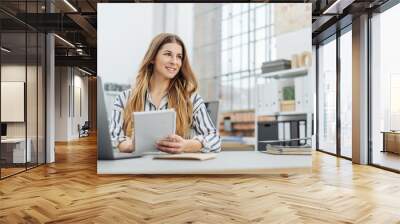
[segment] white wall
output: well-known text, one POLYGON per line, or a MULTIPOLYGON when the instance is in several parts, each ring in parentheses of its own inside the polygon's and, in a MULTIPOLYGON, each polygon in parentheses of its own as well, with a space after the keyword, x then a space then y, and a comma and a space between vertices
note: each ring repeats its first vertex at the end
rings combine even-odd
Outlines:
POLYGON ((89 97, 88 99, 89 93, 89 88, 88 84, 89 80, 87 76, 84 77, 80 76, 81 81, 80 83, 82 90, 82 114, 80 122, 83 124, 84 122, 89 120, 89 97))
MULTIPOLYGON (((26 69, 25 65, 2 65, 1 68, 1 77, 2 81, 21 81, 25 82, 25 79, 26 69)), ((33 69, 32 67, 28 66, 27 70, 33 69)))
MULTIPOLYGON (((7 65, 1 65, 1 81, 11 81, 26 82, 25 78, 27 70, 28 74, 36 73, 36 67, 30 66, 25 67, 25 65, 11 64, 7 65)), ((7 137, 25 137, 25 130, 26 122, 7 122, 7 137)), ((31 94, 30 95, 28 91, 27 96, 28 96, 27 103, 31 103, 33 100, 32 98, 36 99, 36 95, 31 94)), ((28 113, 27 116, 29 122, 33 120, 32 114, 28 113)), ((30 122, 28 126, 29 130, 33 128, 30 122)), ((7 108, 1 108, 1 110, 7 110, 7 108)), ((36 122, 36 113, 34 116, 36 122)), ((28 138, 30 133, 28 129, 28 138)), ((36 88, 35 91, 36 94, 36 88)), ((36 109, 36 104, 35 107, 36 109)))
POLYGON ((73 117, 71 121, 71 125, 72 129, 70 135, 74 138, 75 138, 79 137, 79 133, 77 128, 78 124, 81 126, 83 125, 85 121, 88 121, 88 80, 87 76, 81 76, 82 72, 77 74, 77 70, 75 70, 74 81, 73 86, 74 84, 74 90, 72 98, 74 99, 73 108, 74 114, 73 112, 73 117), (77 90, 81 90, 79 94, 77 90), (80 93, 80 98, 79 96, 80 93))
POLYGON ((56 67, 55 70, 56 75, 55 76, 55 141, 67 141, 68 139, 67 135, 68 131, 67 118, 69 116, 68 111, 68 102, 69 98, 68 93, 69 78, 67 74, 68 74, 68 67, 56 67))
POLYGON ((153 20, 152 16, 153 10, 153 4, 134 4, 107 3, 103 4, 98 4, 97 29, 97 50, 98 48, 97 65, 98 74, 102 79, 103 83, 110 82, 124 84, 132 84, 140 63, 150 42, 153 37, 153 30, 152 26, 153 20))
MULTIPOLYGON (((159 31, 155 30, 154 35, 160 32, 165 32, 174 33, 181 37, 184 42, 188 52, 189 59, 192 59, 193 47, 193 30, 194 32, 193 19, 194 14, 193 11, 193 4, 189 3, 190 4, 174 4, 168 3, 170 4, 158 4, 154 5, 154 8, 165 8, 167 13, 166 12, 166 17, 162 18, 165 22, 165 27, 159 31)), ((156 18, 160 19, 161 17, 157 14, 155 14, 156 18)))
POLYGON ((79 71, 70 67, 56 67, 55 96, 55 122, 56 126, 55 130, 55 141, 67 141, 78 138, 78 124, 83 125, 84 122, 88 120, 88 78, 79 71), (80 88, 81 99, 81 103, 79 103, 78 92, 77 92, 80 88), (82 113, 80 115, 77 105, 81 105, 82 113))
POLYGON ((286 59, 291 60, 293 54, 298 54, 304 52, 302 51, 307 51, 311 52, 312 40, 312 36, 311 23, 309 27, 298 30, 291 32, 285 33, 281 35, 276 36, 276 54, 277 58, 281 59, 282 58, 286 59))

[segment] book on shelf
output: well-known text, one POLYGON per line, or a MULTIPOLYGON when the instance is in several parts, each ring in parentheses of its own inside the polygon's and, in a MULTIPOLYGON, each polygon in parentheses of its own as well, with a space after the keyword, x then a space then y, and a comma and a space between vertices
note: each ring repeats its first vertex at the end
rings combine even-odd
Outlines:
POLYGON ((271 154, 282 155, 311 155, 312 153, 312 148, 309 146, 278 146, 267 144, 265 153, 271 154))

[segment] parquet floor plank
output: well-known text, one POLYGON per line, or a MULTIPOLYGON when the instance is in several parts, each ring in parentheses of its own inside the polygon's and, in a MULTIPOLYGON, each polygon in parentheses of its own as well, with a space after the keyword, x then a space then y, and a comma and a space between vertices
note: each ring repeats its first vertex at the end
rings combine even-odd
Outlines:
POLYGON ((306 174, 276 175, 96 175, 96 141, 94 136, 66 143, 56 143, 56 163, 42 166, 0 181, 0 223, 166 223, 375 223, 400 223, 400 175, 372 167, 353 164, 349 161, 318 152, 314 152, 312 173, 306 174))

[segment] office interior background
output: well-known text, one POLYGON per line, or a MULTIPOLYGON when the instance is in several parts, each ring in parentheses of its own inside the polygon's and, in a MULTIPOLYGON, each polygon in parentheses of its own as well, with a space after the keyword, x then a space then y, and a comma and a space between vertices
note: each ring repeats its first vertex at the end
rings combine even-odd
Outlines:
MULTIPOLYGON (((148 6, 148 12, 152 14, 152 25, 147 27, 145 37, 151 39, 152 35, 159 32, 173 32, 181 36, 187 43, 192 64, 198 76, 201 95, 207 100, 217 100, 221 103, 218 127, 222 135, 248 149, 255 149, 257 140, 272 138, 285 139, 282 125, 274 128, 272 136, 261 136, 260 122, 271 122, 278 118, 277 112, 298 113, 302 107, 296 104, 301 94, 292 81, 282 85, 275 85, 278 89, 265 88, 268 83, 280 81, 262 79, 262 63, 282 59, 291 60, 293 70, 309 66, 307 73, 310 78, 307 82, 309 111, 307 132, 313 136, 312 144, 318 150, 359 163, 368 164, 395 171, 400 171, 398 132, 400 124, 400 105, 396 97, 400 90, 399 68, 396 64, 395 53, 400 47, 395 41, 400 34, 391 28, 399 18, 400 6, 390 1, 382 1, 368 4, 359 2, 339 6, 343 8, 338 17, 321 11, 332 3, 328 1, 318 1, 308 4, 227 4, 160 4, 156 7, 148 6), (308 38, 296 38, 295 35, 312 37, 312 64, 307 49, 297 48, 308 38), (355 131, 356 139, 364 142, 356 146, 352 146, 355 131), (312 14, 312 28, 307 21, 307 14, 312 14), (352 124, 356 116, 359 120, 356 128, 352 124), (355 87, 365 91, 357 95, 355 87), (354 104, 364 106, 353 111, 354 104), (285 90, 289 95, 287 100, 283 99, 285 90), (181 18, 193 17, 189 22, 181 18), (357 71, 362 72, 360 76, 353 75, 357 71), (357 56, 365 58, 356 61, 357 56), (275 106, 268 109, 268 103, 275 106), (303 16, 306 20, 296 20, 303 16), (352 52, 356 47, 359 52, 352 52)), ((1 116, 2 130, 1 159, 1 179, 42 164, 55 162, 54 142, 78 139, 83 126, 96 131, 96 65, 97 49, 96 36, 97 20, 96 1, 1 1, 1 8, 1 116)), ((112 74, 118 77, 125 65, 133 70, 141 58, 140 51, 132 51, 131 57, 120 57, 125 62, 112 74)), ((116 79, 115 85, 111 82, 105 88, 110 92, 130 87, 133 79, 116 79)))

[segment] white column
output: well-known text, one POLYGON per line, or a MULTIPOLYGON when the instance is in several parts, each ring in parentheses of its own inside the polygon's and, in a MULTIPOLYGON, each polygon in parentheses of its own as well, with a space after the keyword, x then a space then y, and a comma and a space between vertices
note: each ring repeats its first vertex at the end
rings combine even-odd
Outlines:
POLYGON ((363 15, 353 20, 352 29, 353 33, 352 34, 352 71, 353 75, 352 80, 352 93, 353 97, 352 104, 352 159, 354 163, 361 164, 368 164, 368 88, 368 41, 367 37, 368 33, 368 15, 363 15))
POLYGON ((55 162, 55 147, 54 143, 55 127, 55 54, 55 50, 54 34, 46 34, 46 59, 47 63, 46 72, 46 86, 47 84, 46 93, 46 152, 46 163, 50 163, 55 162))

